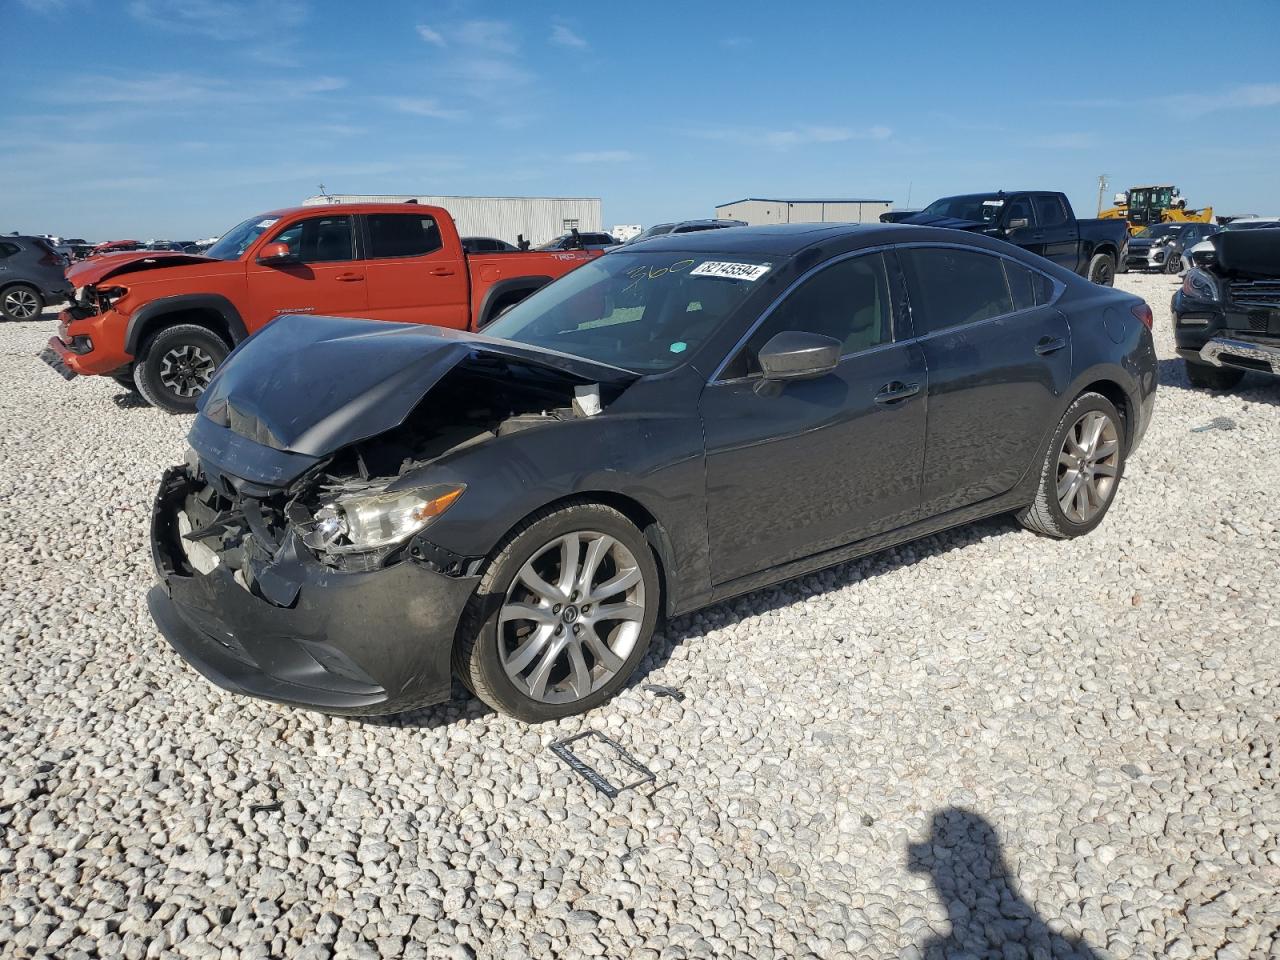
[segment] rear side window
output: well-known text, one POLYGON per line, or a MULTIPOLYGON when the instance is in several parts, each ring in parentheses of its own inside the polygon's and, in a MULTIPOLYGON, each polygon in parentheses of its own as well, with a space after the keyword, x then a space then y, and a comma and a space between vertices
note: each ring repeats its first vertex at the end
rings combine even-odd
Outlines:
POLYGON ((351 216, 326 216, 311 218, 292 224, 273 238, 272 242, 285 243, 299 260, 306 263, 349 261, 354 258, 352 221, 351 216))
POLYGON ((916 335, 922 336, 952 327, 984 320, 1012 312, 1013 305, 1001 258, 988 254, 952 248, 907 248, 897 251, 907 282, 916 335))
POLYGON ((9 257, 19 252, 19 247, 15 244, 4 242, 0 242, 0 259, 9 257))
POLYGON ((1047 276, 1006 258, 1003 262, 1015 310, 1022 310, 1049 303, 1053 293, 1053 283, 1047 276))
POLYGON ((1034 203, 1040 227, 1049 227, 1061 225, 1067 223, 1067 216, 1060 197, 1054 196, 1043 195, 1034 197, 1034 203))
MULTIPOLYGON (((383 258, 418 257, 442 248, 442 241, 439 228, 433 217, 417 214, 371 214, 367 216, 370 245, 369 258, 374 259, 383 258)), ((492 249, 486 242, 485 249, 492 249)))

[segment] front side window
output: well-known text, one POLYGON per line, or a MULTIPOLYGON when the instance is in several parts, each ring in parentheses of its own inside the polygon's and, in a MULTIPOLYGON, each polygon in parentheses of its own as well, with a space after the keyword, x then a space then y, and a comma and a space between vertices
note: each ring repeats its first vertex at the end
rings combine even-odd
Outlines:
POLYGON ((1001 259, 993 255, 954 248, 921 247, 900 249, 898 253, 907 282, 916 334, 922 336, 959 325, 981 321, 1012 312, 1013 306, 1001 259))
POLYGON ((639 372, 658 372, 678 366, 727 320, 774 267, 767 261, 727 254, 690 257, 687 253, 616 252, 589 262, 517 304, 484 329, 484 334, 554 350, 639 372))
POLYGON ((272 238, 272 242, 285 243, 292 254, 304 263, 348 261, 354 259, 352 218, 348 216, 324 216, 311 218, 294 223, 272 238))
POLYGON ((1029 199, 1025 197, 1018 197, 1009 202, 1007 209, 1005 223, 1011 227, 1015 220, 1025 221, 1025 226, 1035 226, 1036 222, 1029 199))
POLYGON ((740 353, 726 368, 723 377, 728 379, 759 374, 758 352, 774 335, 786 331, 800 331, 830 337, 841 343, 841 355, 846 356, 891 341, 893 337, 891 298, 883 254, 874 253, 843 260, 822 269, 804 281, 785 297, 750 337, 740 353))
POLYGON ((1034 203, 1040 227, 1047 227, 1059 226, 1067 222, 1067 217, 1060 198, 1053 196, 1043 195, 1035 197, 1034 203))
MULTIPOLYGON (((369 259, 422 256, 442 248, 441 232, 434 219, 427 215, 394 213, 390 214, 369 214, 366 219, 370 241, 369 259)), ((485 249, 491 249, 488 240, 482 240, 485 249)))

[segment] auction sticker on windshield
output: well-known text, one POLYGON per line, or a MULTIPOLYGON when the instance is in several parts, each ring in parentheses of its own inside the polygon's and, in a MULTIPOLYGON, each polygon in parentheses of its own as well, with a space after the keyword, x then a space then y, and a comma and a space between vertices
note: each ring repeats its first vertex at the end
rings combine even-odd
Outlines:
POLYGON ((771 269, 771 264, 758 264, 731 262, 708 261, 701 264, 691 271, 690 276, 705 276, 752 281, 756 281, 771 269))

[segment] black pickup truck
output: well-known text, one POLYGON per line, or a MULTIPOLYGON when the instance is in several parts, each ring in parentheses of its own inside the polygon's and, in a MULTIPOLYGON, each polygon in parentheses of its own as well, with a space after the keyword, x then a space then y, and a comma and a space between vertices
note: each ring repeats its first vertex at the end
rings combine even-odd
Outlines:
POLYGON ((1129 236, 1125 220, 1077 219, 1066 196, 1062 192, 1039 191, 999 192, 942 197, 920 211, 906 216, 891 212, 880 216, 882 221, 953 228, 998 237, 1052 261, 1096 283, 1112 286, 1118 263, 1122 265, 1129 236))

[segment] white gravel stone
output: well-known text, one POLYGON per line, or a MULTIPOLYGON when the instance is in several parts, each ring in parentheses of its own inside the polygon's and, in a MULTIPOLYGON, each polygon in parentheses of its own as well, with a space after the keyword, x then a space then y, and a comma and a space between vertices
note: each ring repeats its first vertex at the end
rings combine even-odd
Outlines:
POLYGON ((527 728, 464 700, 386 722, 337 719, 235 697, 213 688, 166 647, 147 616, 149 508, 160 470, 182 458, 188 421, 134 405, 109 379, 62 382, 35 358, 53 323, 0 324, 0 956, 58 957, 824 957, 1260 957, 1280 955, 1279 565, 1280 385, 1252 377, 1228 395, 1190 390, 1170 337, 1172 278, 1121 276, 1119 286, 1143 295, 1155 310, 1162 382, 1155 419, 1104 525, 1083 540, 1056 544, 997 518, 681 617, 657 637, 642 680, 678 688, 687 700, 657 697, 637 684, 587 717, 527 728), (661 791, 603 799, 544 749, 553 740, 592 727, 611 733, 660 774, 661 791))

